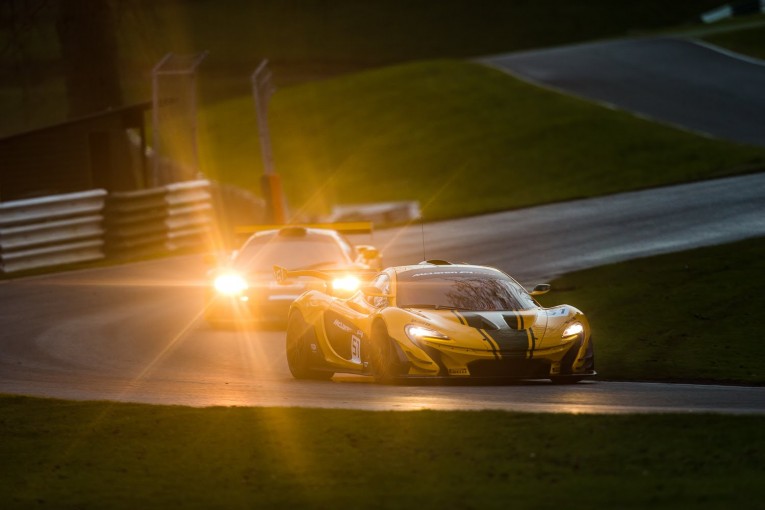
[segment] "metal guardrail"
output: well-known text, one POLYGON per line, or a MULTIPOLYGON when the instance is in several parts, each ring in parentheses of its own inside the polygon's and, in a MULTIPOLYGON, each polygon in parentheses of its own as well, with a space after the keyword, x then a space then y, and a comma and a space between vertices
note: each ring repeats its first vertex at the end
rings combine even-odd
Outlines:
MULTIPOLYGON (((0 274, 107 258, 132 258, 146 254, 161 255, 182 249, 209 246, 215 214, 210 181, 204 180, 180 182, 147 190, 107 193, 105 189, 0 203, 0 274)), ((333 228, 343 228, 336 222, 364 220, 367 229, 373 223, 379 226, 408 222, 420 218, 419 202, 414 201, 376 204, 362 204, 339 206, 335 208, 329 222, 337 224, 333 228)))
POLYGON ((167 228, 167 237, 166 248, 171 251, 196 245, 210 234, 213 213, 212 200, 210 192, 210 183, 206 181, 187 181, 168 185, 166 198, 168 215, 165 221, 167 228))
POLYGON ((26 270, 94 260, 104 258, 103 221, 104 201, 107 193, 104 189, 91 191, 58 195, 0 203, 0 272, 8 273, 26 270))
POLYGON ((163 187, 154 189, 125 192, 115 192, 110 194, 107 199, 105 212, 106 220, 106 251, 109 256, 131 256, 155 252, 163 249, 166 237, 166 228, 164 222, 167 213, 165 199, 166 191, 163 187))
POLYGON ((714 9, 702 13, 700 17, 703 22, 708 24, 715 23, 722 20, 736 16, 743 15, 748 15, 758 13, 765 13, 765 0, 738 0, 740 1, 721 5, 714 9))
POLYGON ((213 209, 209 181, 202 180, 183 182, 148 190, 108 193, 104 190, 97 190, 0 203, 0 273, 9 273, 101 259, 107 257, 124 258, 147 254, 161 254, 202 245, 207 240, 213 219, 213 209))
POLYGON ((213 215, 212 201, 209 182, 204 180, 175 183, 161 187, 142 191, 112 193, 107 200, 106 212, 107 238, 107 252, 110 257, 128 257, 151 253, 176 250, 197 245, 209 234, 213 215))

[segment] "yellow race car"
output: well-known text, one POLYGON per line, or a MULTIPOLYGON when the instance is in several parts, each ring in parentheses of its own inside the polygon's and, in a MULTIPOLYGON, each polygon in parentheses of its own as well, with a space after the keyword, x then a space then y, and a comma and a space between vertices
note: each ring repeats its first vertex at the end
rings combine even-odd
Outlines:
POLYGON ((389 267, 350 297, 335 296, 328 287, 334 275, 317 271, 290 271, 280 267, 273 268, 278 281, 300 276, 322 278, 327 284, 325 291, 311 290, 300 296, 290 307, 286 336, 286 355, 290 371, 297 379, 328 379, 339 372, 374 376, 378 382, 388 383, 418 377, 467 378, 548 379, 560 383, 576 382, 595 375, 594 352, 589 323, 581 311, 567 304, 544 309, 533 297, 549 291, 550 285, 540 283, 530 292, 509 276, 496 268, 431 260, 415 265, 389 267))

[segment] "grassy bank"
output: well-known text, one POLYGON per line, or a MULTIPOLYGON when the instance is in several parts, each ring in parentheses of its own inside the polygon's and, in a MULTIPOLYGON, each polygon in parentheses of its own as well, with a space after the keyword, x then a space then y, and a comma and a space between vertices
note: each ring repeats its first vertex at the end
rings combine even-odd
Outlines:
MULTIPOLYGON (((448 218, 745 172, 765 168, 765 150, 700 137, 527 84, 491 68, 465 61, 441 60, 401 65, 279 91, 272 99, 270 118, 275 160, 293 210, 325 213, 331 204, 399 200, 420 200, 427 219, 448 218)), ((250 98, 246 97, 218 104, 204 111, 202 145, 204 166, 213 177, 256 188, 261 166, 257 132, 250 98)))
POLYGON ((761 468, 765 460, 764 418, 703 415, 609 416, 543 415, 496 412, 368 412, 360 411, 252 408, 220 408, 202 409, 124 404, 66 402, 3 396, 0 400, 0 503, 5 509, 26 508, 361 508, 540 508, 690 508, 707 509, 749 506, 765 497, 761 468))
POLYGON ((751 17, 748 21, 752 26, 745 26, 737 30, 728 31, 720 33, 714 33, 709 35, 703 36, 704 40, 712 44, 717 45, 741 54, 765 60, 765 15, 751 17))
POLYGON ((761 311, 765 305, 761 287, 765 277, 765 261, 761 258, 765 248, 765 237, 732 244, 636 260, 569 274, 553 282, 554 292, 542 298, 548 304, 566 302, 576 305, 588 314, 596 341, 598 371, 603 378, 617 379, 736 382, 765 385, 765 345, 762 341, 765 321, 761 311))

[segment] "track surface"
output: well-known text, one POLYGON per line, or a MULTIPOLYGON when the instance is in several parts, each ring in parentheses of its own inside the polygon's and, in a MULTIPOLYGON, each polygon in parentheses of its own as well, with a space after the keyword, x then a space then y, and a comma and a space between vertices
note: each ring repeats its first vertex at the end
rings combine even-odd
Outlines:
POLYGON ((765 147, 765 62, 734 54, 693 40, 664 37, 601 42, 514 53, 486 58, 481 61, 528 81, 607 105, 630 111, 649 118, 689 130, 720 138, 765 147))
MULTIPOLYGON (((285 364, 283 330, 219 331, 209 329, 199 318, 203 304, 204 267, 200 257, 187 257, 11 281, 0 282, 0 392, 77 399, 98 399, 201 406, 222 405, 296 406, 402 410, 419 409, 496 409, 574 413, 685 412, 765 413, 765 388, 605 382, 591 382, 565 387, 538 382, 521 384, 378 386, 361 377, 339 376, 327 383, 293 381, 285 364)), ((497 265, 528 283, 547 279, 556 273, 639 256, 765 235, 765 174, 618 195, 427 225, 425 231, 427 256, 497 265)), ((388 264, 417 261, 423 257, 420 227, 385 230, 375 234, 374 243, 383 248, 388 264)))
MULTIPOLYGON (((523 384, 378 386, 361 377, 337 376, 330 383, 298 382, 290 377, 284 356, 284 331, 214 331, 200 321, 205 269, 198 256, 12 281, 0 282, 0 392, 78 399, 102 399, 166 404, 296 406, 402 410, 417 409, 495 409, 577 413, 686 412, 765 413, 765 388, 605 382, 590 382, 565 388, 535 381, 523 384)), ((527 284, 543 281, 559 273, 649 255, 765 235, 765 175, 753 175, 593 199, 427 225, 423 233, 418 227, 386 230, 375 234, 374 242, 385 251, 387 264, 409 263, 430 257, 500 266, 527 284)), ((484 61, 533 82, 627 110, 688 129, 750 144, 765 145, 765 66, 684 40, 661 38, 590 44, 492 57, 484 61)))

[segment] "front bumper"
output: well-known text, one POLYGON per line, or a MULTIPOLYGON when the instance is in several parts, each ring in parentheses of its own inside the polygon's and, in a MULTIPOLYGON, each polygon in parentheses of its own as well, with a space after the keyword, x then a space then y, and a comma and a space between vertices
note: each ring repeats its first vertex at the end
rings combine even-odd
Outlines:
POLYGON ((272 295, 262 296, 254 299, 250 296, 228 296, 214 295, 209 298, 205 313, 205 319, 209 322, 220 324, 245 324, 259 322, 279 322, 286 321, 291 303, 299 296, 295 295, 272 295))

